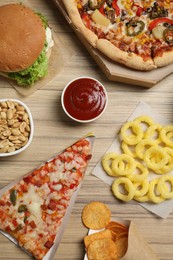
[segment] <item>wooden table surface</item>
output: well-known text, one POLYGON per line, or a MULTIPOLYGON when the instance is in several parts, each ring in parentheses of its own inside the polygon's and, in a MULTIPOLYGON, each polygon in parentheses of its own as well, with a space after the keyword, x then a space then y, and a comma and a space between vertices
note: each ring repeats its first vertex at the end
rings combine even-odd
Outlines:
MULTIPOLYGON (((123 204, 118 202, 111 194, 110 187, 95 177, 91 175, 93 169, 101 157, 106 151, 116 136, 121 126, 128 118, 135 108, 139 101, 143 101, 147 103, 156 111, 173 123, 173 75, 169 76, 156 85, 151 89, 114 82, 108 80, 79 41, 65 20, 51 1, 31 0, 30 1, 34 8, 44 13, 48 18, 55 32, 74 52, 74 54, 65 66, 62 73, 54 80, 49 84, 38 90, 30 96, 24 97, 20 95, 3 79, 0 80, 0 98, 16 98, 26 103, 31 110, 33 116, 35 128, 33 141, 28 149, 22 153, 14 157, 0 158, 0 188, 31 170, 84 135, 89 132, 93 132, 96 137, 93 150, 93 156, 89 164, 83 184, 79 193, 60 245, 54 259, 67 260, 71 259, 78 260, 83 260, 84 252, 83 237, 87 234, 87 229, 81 224, 81 213, 83 208, 87 203, 97 200, 106 203, 110 208, 112 212, 112 216, 129 220, 133 220, 141 233, 146 239, 161 260, 173 260, 173 213, 171 213, 167 219, 161 219, 146 210, 136 203, 123 204), (102 82, 105 86, 108 93, 109 103, 107 109, 102 117, 93 123, 87 124, 78 124, 73 122, 66 116, 62 110, 60 102, 60 98, 63 88, 71 80, 82 75, 94 77, 102 82)), ((22 252, 0 234, 0 259, 31 259, 26 254, 22 252)))

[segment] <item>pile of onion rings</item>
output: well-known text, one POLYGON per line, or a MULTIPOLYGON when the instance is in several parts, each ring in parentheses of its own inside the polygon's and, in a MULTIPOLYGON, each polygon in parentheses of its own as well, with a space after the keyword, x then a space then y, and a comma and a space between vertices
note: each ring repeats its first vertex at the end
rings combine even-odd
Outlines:
POLYGON ((102 161, 102 165, 105 172, 110 176, 115 178, 112 184, 112 191, 115 197, 123 201, 129 201, 133 199, 140 202, 147 202, 160 203, 167 199, 173 198, 173 176, 168 174, 173 170, 173 125, 161 125, 154 121, 151 117, 144 115, 141 116, 136 118, 132 121, 125 123, 122 127, 120 133, 120 139, 122 154, 117 154, 114 152, 110 152, 103 156, 102 161), (151 172, 158 175, 163 175, 150 181, 148 177, 151 172))

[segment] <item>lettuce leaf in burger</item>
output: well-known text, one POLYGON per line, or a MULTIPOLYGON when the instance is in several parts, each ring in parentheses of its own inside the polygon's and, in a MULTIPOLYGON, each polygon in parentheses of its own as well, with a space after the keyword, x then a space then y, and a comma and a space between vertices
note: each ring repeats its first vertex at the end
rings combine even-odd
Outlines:
POLYGON ((48 69, 48 61, 53 43, 51 31, 48 25, 47 19, 40 13, 36 13, 29 8, 21 4, 9 4, 0 6, 0 75, 2 75, 16 81, 18 85, 23 86, 29 86, 34 84, 38 80, 42 78, 47 75, 48 69))

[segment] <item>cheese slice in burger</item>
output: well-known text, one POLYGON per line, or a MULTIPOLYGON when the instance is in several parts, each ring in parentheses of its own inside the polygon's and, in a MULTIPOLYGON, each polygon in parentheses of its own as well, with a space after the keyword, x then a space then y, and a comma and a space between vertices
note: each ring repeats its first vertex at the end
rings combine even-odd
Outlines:
POLYGON ((48 71, 48 59, 50 55, 50 49, 53 45, 52 35, 46 19, 42 14, 35 12, 22 4, 9 4, 0 6, 0 75, 4 76, 16 81, 18 85, 25 86, 29 86, 33 85, 36 81, 42 78, 47 75, 48 71))

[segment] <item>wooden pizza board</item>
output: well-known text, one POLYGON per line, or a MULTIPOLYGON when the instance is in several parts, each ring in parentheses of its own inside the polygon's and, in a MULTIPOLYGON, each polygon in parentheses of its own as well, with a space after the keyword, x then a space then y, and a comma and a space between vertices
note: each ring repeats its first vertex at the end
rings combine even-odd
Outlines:
POLYGON ((109 80, 114 81, 126 83, 134 85, 141 86, 149 88, 152 87, 167 76, 171 74, 173 71, 173 64, 160 68, 150 71, 139 71, 132 69, 131 69, 113 61, 112 61, 106 57, 101 53, 95 49, 87 42, 83 36, 77 29, 73 24, 69 17, 61 0, 52 0, 57 8, 58 8, 66 19, 69 24, 70 25, 77 35, 79 39, 86 48, 93 58, 105 75, 109 80))

